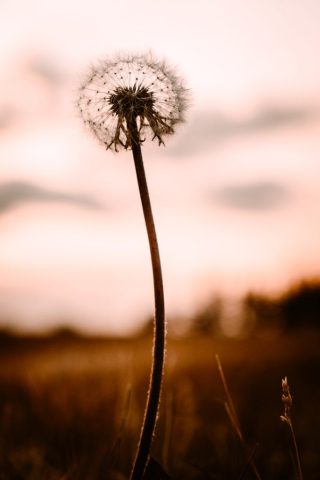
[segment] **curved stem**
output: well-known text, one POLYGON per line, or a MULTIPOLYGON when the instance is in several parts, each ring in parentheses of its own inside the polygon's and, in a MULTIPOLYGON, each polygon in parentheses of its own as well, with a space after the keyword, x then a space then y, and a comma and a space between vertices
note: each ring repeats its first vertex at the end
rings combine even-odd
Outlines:
POLYGON ((163 286, 161 268, 159 251, 154 223, 143 162, 137 127, 136 124, 130 128, 134 130, 134 138, 139 141, 132 141, 132 149, 139 188, 149 243, 151 256, 154 286, 155 306, 153 359, 148 396, 142 428, 135 461, 132 470, 130 480, 141 480, 148 462, 151 443, 153 438, 157 417, 161 391, 162 379, 164 365, 165 343, 165 315, 163 286))

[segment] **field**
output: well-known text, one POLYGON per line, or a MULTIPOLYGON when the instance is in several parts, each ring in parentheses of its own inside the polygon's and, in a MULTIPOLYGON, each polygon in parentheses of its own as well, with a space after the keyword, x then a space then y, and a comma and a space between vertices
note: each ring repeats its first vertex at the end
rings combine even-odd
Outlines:
MULTIPOLYGON (((254 337, 243 340, 214 339, 203 335, 168 340, 166 365, 159 421, 151 454, 175 480, 248 479, 257 478, 251 463, 245 471, 248 459, 255 449, 254 463, 263 480, 295 479, 295 475, 290 452, 293 448, 289 427, 280 420, 283 410, 281 399, 281 380, 287 375, 293 399, 292 419, 298 445, 304 479, 319 480, 320 464, 320 417, 319 413, 320 391, 319 379, 320 367, 320 332, 315 330, 302 331, 268 337, 254 337), (218 369, 215 354, 219 355, 247 446, 239 439, 225 408, 226 394, 218 369)), ((17 338, 2 334, 0 345, 0 480, 96 480, 109 479, 120 480, 128 478, 140 431, 151 363, 152 336, 147 335, 139 338, 123 339, 89 338, 67 335, 58 335, 49 337, 17 338)))

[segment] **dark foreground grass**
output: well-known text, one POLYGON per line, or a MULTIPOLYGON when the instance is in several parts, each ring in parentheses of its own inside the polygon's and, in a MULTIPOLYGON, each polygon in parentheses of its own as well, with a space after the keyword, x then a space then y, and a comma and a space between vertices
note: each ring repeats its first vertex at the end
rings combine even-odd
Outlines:
MULTIPOLYGON (((160 415, 152 454, 175 480, 239 479, 247 463, 248 456, 227 415, 224 404, 226 398, 214 354, 219 355, 249 451, 253 452, 258 443, 253 459, 262 479, 278 480, 295 479, 290 453, 293 448, 289 431, 279 418, 284 413, 281 398, 281 380, 287 375, 293 397, 292 416, 304 478, 310 480, 320 479, 320 418, 319 414, 320 390, 320 333, 312 331, 271 338, 253 338, 245 340, 217 340, 201 337, 169 341, 160 415)), ((49 338, 1 338, 0 354, 0 480, 96 480, 109 479, 119 480, 128 478, 138 442, 149 377, 152 339, 148 337, 128 340, 92 339, 62 336, 49 338)), ((250 465, 242 478, 250 480, 256 477, 250 465)))

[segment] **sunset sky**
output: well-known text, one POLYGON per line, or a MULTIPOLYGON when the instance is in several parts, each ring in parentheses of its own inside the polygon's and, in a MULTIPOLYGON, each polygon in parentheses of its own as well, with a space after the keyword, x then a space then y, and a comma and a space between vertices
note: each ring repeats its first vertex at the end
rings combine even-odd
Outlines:
POLYGON ((216 295, 237 298, 250 290, 277 293, 302 277, 320 276, 320 187, 320 3, 316 0, 213 0, 183 1, 123 0, 119 2, 58 0, 54 1, 4 0, 0 7, 0 308, 0 325, 42 331, 63 323, 91 332, 124 333, 138 329, 153 312, 153 288, 148 246, 131 152, 116 154, 106 151, 91 137, 86 134, 74 107, 77 88, 90 63, 122 49, 141 52, 150 49, 160 58, 164 57, 179 69, 192 93, 192 105, 188 113, 188 121, 163 148, 151 143, 142 147, 161 253, 168 318, 190 316, 205 302, 216 295))

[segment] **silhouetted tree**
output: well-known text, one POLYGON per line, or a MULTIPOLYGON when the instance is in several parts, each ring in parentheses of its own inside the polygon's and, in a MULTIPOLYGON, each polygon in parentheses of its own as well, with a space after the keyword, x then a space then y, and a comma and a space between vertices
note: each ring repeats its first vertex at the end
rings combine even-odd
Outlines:
POLYGON ((216 297, 211 301, 194 316, 191 329, 193 333, 208 335, 216 335, 221 333, 220 323, 222 314, 223 304, 221 297, 216 297))
POLYGON ((291 330, 291 329, 302 328, 308 326, 320 328, 320 280, 315 280, 313 281, 304 281, 299 284, 294 286, 279 299, 279 306, 286 323, 286 327, 291 330))
POLYGON ((284 329, 284 320, 278 299, 274 299, 270 297, 263 295, 250 292, 245 297, 243 300, 243 314, 246 318, 247 321, 254 325, 254 331, 264 332, 265 331, 278 331, 284 329))
POLYGON ((288 289, 285 293, 275 298, 253 293, 248 294, 243 301, 245 315, 252 318, 256 325, 255 330, 258 331, 269 329, 284 329, 288 331, 309 326, 320 328, 320 280, 310 281, 305 280, 288 289))

